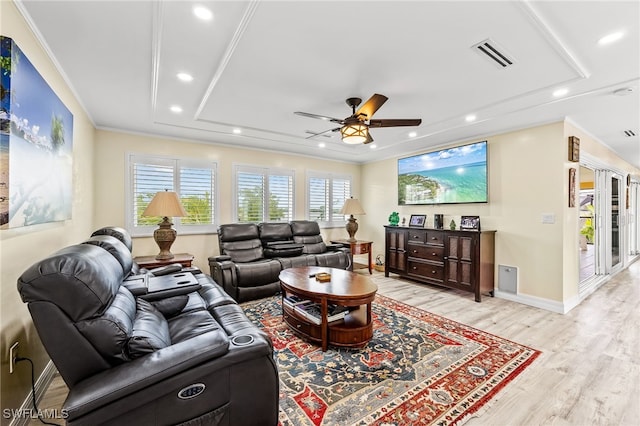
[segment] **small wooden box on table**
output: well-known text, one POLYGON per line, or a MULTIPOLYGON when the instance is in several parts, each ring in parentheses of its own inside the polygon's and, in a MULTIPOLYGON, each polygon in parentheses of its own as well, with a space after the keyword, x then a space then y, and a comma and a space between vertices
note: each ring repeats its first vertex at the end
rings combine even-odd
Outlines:
POLYGON ((187 268, 192 266, 192 262, 194 258, 193 254, 185 253, 174 254, 174 256, 172 259, 162 260, 156 260, 155 255, 151 256, 139 256, 134 258, 134 261, 142 268, 151 269, 171 264, 178 263, 187 268))
POLYGON ((296 296, 320 304, 321 308, 321 324, 315 324, 294 309, 282 302, 283 318, 291 330, 303 338, 321 344, 323 352, 327 350, 328 345, 350 347, 359 347, 364 345, 373 337, 373 327, 371 305, 378 287, 366 276, 335 268, 317 267, 310 266, 285 269, 279 275, 282 291, 282 298, 289 296, 296 296), (330 323, 327 320, 328 304, 350 307, 349 313, 341 320, 330 323), (331 280, 327 282, 320 282, 315 279, 315 274, 326 272, 331 274, 331 280))

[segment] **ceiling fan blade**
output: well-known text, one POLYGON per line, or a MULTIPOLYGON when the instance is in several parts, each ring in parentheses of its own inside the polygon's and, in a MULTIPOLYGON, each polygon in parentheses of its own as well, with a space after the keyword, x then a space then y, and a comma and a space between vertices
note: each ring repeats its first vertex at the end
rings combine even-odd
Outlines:
POLYGON ((367 138, 365 142, 362 143, 364 144, 368 144, 374 141, 374 140, 371 135, 370 132, 367 132, 367 138))
POLYGON ((369 127, 376 127, 374 128, 383 127, 389 127, 412 126, 419 126, 423 120, 420 119, 379 119, 375 120, 369 120, 369 127))
POLYGON ((315 114, 297 111, 294 114, 310 118, 320 119, 325 121, 336 122, 334 123, 344 124, 344 120, 326 116, 315 114))
POLYGON ((326 133, 338 131, 341 128, 339 127, 331 129, 321 132, 317 133, 313 133, 308 131, 307 132, 312 134, 304 139, 309 139, 326 134, 326 133))
POLYGON ((374 94, 371 98, 366 101, 355 113, 356 116, 363 115, 365 116, 365 119, 370 119, 375 112, 386 102, 388 98, 386 96, 378 94, 374 94))

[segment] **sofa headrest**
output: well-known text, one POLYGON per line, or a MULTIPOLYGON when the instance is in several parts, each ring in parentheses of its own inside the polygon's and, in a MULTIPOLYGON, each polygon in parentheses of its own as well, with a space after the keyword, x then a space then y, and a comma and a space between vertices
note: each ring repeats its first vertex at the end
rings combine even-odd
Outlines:
POLYGON ((17 287, 23 302, 46 301, 55 304, 75 322, 89 318, 103 313, 117 293, 123 279, 123 270, 121 265, 114 256, 104 249, 92 244, 80 244, 67 247, 32 265, 18 279, 17 287))
POLYGON ((260 238, 264 244, 271 241, 283 241, 292 240, 293 233, 292 235, 291 227, 289 223, 266 223, 266 222, 259 225, 260 238))
POLYGON ((258 225, 251 223, 246 224, 226 224, 218 226, 218 237, 220 242, 227 242, 247 240, 255 239, 259 239, 259 234, 258 225))
POLYGON ((317 222, 313 221, 300 220, 298 221, 291 221, 291 228, 294 236, 298 236, 319 235, 320 233, 320 228, 317 222))
POLYGON ((92 244, 103 248, 116 258, 117 261, 121 264, 123 271, 125 277, 131 273, 133 262, 131 251, 117 238, 107 235, 94 235, 82 243, 85 244, 92 244))
POLYGON ((116 238, 122 242, 127 248, 131 253, 132 249, 132 240, 130 234, 124 228, 112 226, 108 226, 99 229, 95 231, 91 234, 92 237, 98 235, 108 235, 116 238))

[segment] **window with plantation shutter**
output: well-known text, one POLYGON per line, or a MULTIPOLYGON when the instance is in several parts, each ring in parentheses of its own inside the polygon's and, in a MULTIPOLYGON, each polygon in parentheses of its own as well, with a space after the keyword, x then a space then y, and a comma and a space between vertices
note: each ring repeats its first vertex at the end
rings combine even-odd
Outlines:
POLYGON ((322 226, 343 226, 345 221, 345 216, 339 213, 346 199, 351 196, 351 176, 313 172, 307 174, 307 219, 320 222, 322 226))
POLYGON ((294 170, 288 170, 264 168, 236 165, 234 169, 235 180, 235 198, 234 213, 235 221, 241 223, 257 223, 265 221, 271 221, 275 222, 292 220, 294 216, 294 203, 293 199, 294 189, 294 170))
POLYGON ((165 190, 173 191, 177 193, 184 208, 187 213, 186 217, 171 218, 178 233, 183 234, 205 233, 216 232, 216 163, 193 160, 143 156, 131 154, 128 158, 129 178, 129 190, 127 200, 127 227, 133 236, 151 235, 162 218, 141 216, 145 209, 157 192, 165 190))

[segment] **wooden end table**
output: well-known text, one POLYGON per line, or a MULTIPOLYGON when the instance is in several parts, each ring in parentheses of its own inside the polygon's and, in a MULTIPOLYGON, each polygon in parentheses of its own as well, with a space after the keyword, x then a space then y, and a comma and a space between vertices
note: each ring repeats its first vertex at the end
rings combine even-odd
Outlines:
POLYGON ((354 268, 352 269, 358 269, 367 268, 372 275, 372 267, 371 269, 372 261, 372 241, 356 240, 352 241, 348 239, 341 239, 339 240, 332 240, 331 243, 340 244, 350 247, 351 254, 354 255, 368 254, 368 260, 367 265, 360 263, 356 263, 355 259, 353 264, 354 268))
POLYGON ((294 308, 286 305, 283 300, 282 307, 284 320, 291 330, 305 339, 320 343, 323 351, 327 350, 328 345, 348 347, 359 347, 365 345, 373 336, 373 326, 371 306, 378 288, 367 276, 340 269, 310 266, 285 269, 279 275, 282 291, 282 298, 292 295, 321 304, 321 324, 315 324, 301 314, 294 308), (327 310, 330 303, 341 306, 352 307, 343 320, 327 323, 327 310), (316 281, 315 274, 326 271, 331 274, 331 280, 327 282, 316 281))
POLYGON ((142 268, 151 269, 171 264, 178 263, 182 265, 182 267, 191 267, 194 256, 188 253, 180 253, 178 254, 174 254, 174 258, 165 260, 156 260, 155 255, 151 256, 139 256, 134 258, 134 261, 142 268))

